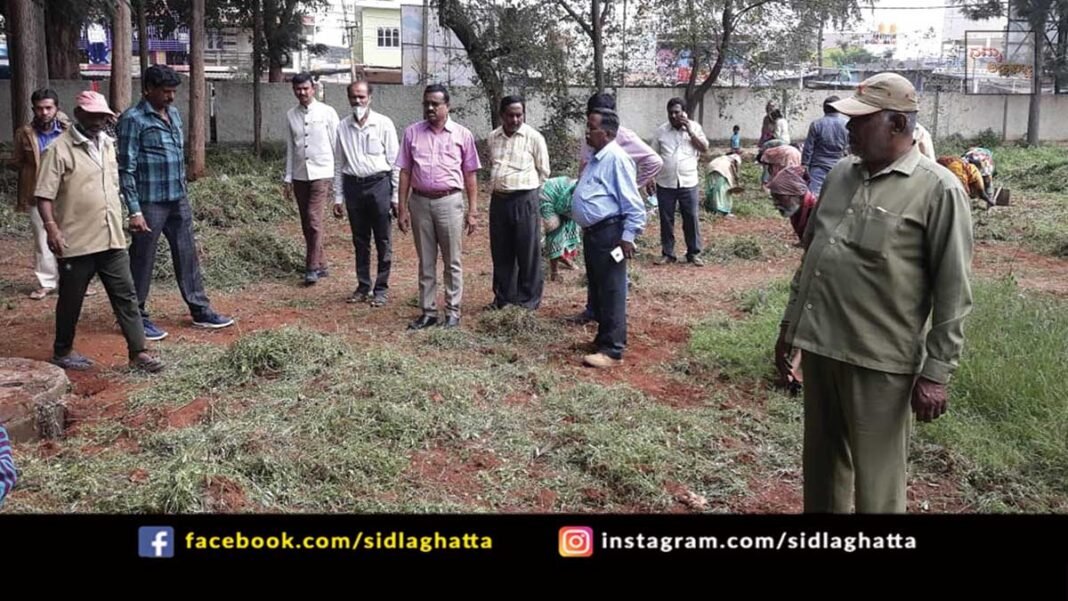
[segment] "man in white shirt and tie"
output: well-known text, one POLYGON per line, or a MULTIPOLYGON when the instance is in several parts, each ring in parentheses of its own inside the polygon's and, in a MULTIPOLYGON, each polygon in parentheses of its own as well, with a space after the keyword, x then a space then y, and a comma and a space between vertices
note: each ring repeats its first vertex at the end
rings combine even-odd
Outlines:
POLYGON ((395 165, 399 147, 398 135, 391 119, 371 109, 373 86, 367 81, 355 81, 348 86, 347 93, 352 112, 342 120, 338 128, 335 150, 334 215, 340 219, 347 210, 355 251, 358 286, 347 302, 354 303, 369 302, 372 307, 384 307, 388 298, 388 282, 391 266, 391 225, 398 201, 399 168, 395 165), (370 240, 373 233, 377 255, 377 271, 373 286, 370 273, 370 240))
POLYGON ((663 160, 663 166, 656 178, 656 189, 659 211, 662 254, 654 263, 660 265, 676 262, 674 229, 676 205, 682 215, 684 236, 687 249, 686 261, 700 267, 703 263, 699 256, 701 249, 698 213, 698 164, 700 156, 708 149, 708 141, 699 123, 688 119, 685 109, 685 102, 680 98, 673 98, 667 103, 668 121, 657 129, 651 146, 663 160))
POLYGON ((287 196, 295 196, 301 219, 306 248, 305 284, 312 285, 327 274, 323 250, 322 215, 330 195, 330 189, 334 180, 334 151, 339 120, 337 113, 332 107, 315 99, 315 86, 309 73, 300 73, 292 78, 293 92, 299 104, 287 112, 287 142, 286 167, 284 179, 287 196))

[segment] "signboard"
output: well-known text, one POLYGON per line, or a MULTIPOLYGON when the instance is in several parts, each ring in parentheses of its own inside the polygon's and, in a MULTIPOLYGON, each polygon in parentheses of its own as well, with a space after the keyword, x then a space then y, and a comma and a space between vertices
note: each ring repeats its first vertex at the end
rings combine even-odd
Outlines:
POLYGON ((1033 90, 1034 64, 1034 34, 1030 31, 1009 30, 1007 31, 978 31, 970 30, 965 32, 965 89, 968 94, 987 94, 996 95, 1015 94, 1030 95, 1033 90))

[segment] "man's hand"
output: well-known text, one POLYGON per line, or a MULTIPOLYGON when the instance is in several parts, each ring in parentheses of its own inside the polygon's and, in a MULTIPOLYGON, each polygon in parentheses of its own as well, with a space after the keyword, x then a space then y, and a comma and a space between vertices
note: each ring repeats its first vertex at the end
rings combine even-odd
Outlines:
POLYGON ((792 361, 793 357, 793 347, 786 342, 786 327, 781 327, 774 351, 774 360, 775 366, 778 376, 778 383, 784 386, 788 385, 794 378, 792 361))
POLYGON ((58 226, 54 221, 45 225, 47 234, 47 243, 48 247, 56 257, 61 257, 62 255, 63 251, 67 245, 64 237, 58 226))
POLYGON ((129 227, 131 232, 136 233, 146 233, 151 231, 151 230, 143 216, 144 215, 136 215, 129 218, 129 227))
POLYGON ((681 128, 688 134, 692 135, 690 123, 687 112, 683 112, 680 117, 681 123, 681 128))
POLYGON ((472 211, 468 211, 465 216, 465 226, 467 235, 471 237, 477 228, 478 223, 476 214, 472 211))
POLYGON ((344 217, 344 207, 342 203, 335 203, 333 206, 333 213, 334 217, 340 219, 344 217))
POLYGON ((939 417, 946 412, 948 404, 946 389, 945 385, 920 377, 916 381, 912 392, 911 405, 919 421, 924 422, 929 422, 939 417))
POLYGON ((408 211, 404 209, 399 209, 398 212, 397 222, 398 228, 402 234, 407 234, 410 230, 411 226, 410 215, 408 211))
POLYGON ((293 200, 293 187, 292 183, 283 183, 283 195, 287 201, 292 202, 293 200))
POLYGON ((624 254, 625 258, 629 259, 633 259, 636 251, 636 248, 633 242, 621 241, 619 246, 620 246, 624 254))
POLYGON ((645 191, 648 196, 656 195, 657 191, 657 186, 656 182, 654 177, 654 179, 647 183, 645 187, 645 191))

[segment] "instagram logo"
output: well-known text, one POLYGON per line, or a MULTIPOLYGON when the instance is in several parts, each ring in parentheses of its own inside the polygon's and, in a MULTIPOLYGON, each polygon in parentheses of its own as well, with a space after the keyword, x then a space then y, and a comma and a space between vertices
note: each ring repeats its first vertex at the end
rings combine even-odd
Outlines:
POLYGON ((559 530, 559 552, 562 557, 588 557, 592 555, 593 551, 593 530, 589 527, 574 527, 564 527, 559 530))

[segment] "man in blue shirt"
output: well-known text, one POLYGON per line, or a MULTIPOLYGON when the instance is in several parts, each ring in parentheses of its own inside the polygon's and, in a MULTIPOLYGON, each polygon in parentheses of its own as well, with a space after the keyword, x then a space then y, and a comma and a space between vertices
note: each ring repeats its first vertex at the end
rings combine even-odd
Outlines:
POLYGON ((584 363, 592 367, 605 368, 621 365, 626 339, 627 260, 633 257, 635 252, 634 240, 641 233, 646 221, 646 211, 638 189, 634 164, 615 140, 619 127, 619 116, 611 109, 594 109, 587 117, 586 142, 593 149, 594 155, 582 173, 572 197, 572 218, 583 230, 583 244, 588 283, 588 296, 598 330, 594 343, 599 351, 584 357, 584 363))
POLYGON ((809 189, 818 198, 825 177, 834 165, 849 153, 848 133, 846 127, 848 119, 833 108, 832 104, 840 99, 836 96, 831 96, 825 99, 823 107, 825 116, 813 122, 810 126, 802 154, 802 164, 806 169, 810 178, 809 189))
POLYGON ((130 263, 147 340, 161 340, 168 334, 149 319, 146 306, 160 233, 168 238, 179 288, 192 316, 194 326, 215 329, 233 325, 233 319, 215 313, 205 292, 192 229, 192 214, 187 195, 183 134, 180 113, 172 105, 180 82, 176 73, 166 65, 153 65, 146 70, 143 77, 144 99, 123 113, 118 124, 118 159, 121 189, 130 215, 129 225, 133 240, 130 250, 130 263))

